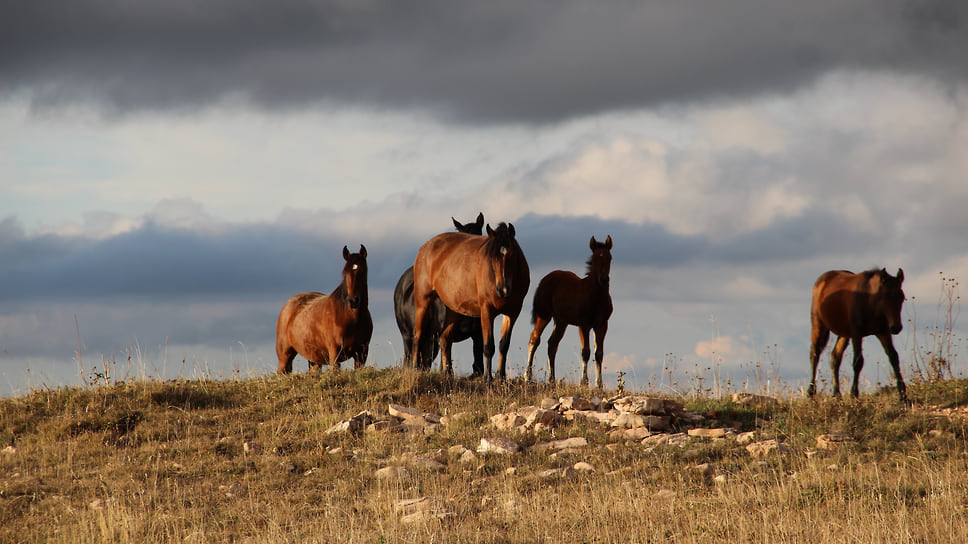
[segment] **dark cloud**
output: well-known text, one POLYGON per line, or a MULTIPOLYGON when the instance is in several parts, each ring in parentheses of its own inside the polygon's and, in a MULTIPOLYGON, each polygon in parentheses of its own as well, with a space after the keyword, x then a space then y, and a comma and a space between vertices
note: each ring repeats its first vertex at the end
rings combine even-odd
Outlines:
POLYGON ((895 69, 960 80, 967 74, 962 52, 968 49, 968 4, 954 0, 880 0, 779 3, 766 0, 727 2, 589 2, 567 1, 424 2, 282 0, 274 2, 243 0, 120 3, 96 0, 51 3, 8 0, 0 3, 0 94, 26 94, 36 108, 81 102, 95 105, 108 114, 139 110, 192 110, 229 96, 241 96, 267 108, 303 107, 321 103, 354 103, 379 108, 416 108, 458 120, 545 122, 604 111, 789 88, 833 68, 895 69))

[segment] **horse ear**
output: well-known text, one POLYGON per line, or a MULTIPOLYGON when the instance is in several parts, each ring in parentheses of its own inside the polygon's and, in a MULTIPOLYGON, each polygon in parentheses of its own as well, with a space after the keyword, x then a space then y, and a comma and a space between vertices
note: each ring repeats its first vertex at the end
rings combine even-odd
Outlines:
POLYGON ((343 252, 342 251, 344 259, 344 260, 348 260, 350 256, 350 253, 347 246, 344 245, 343 252))
POLYGON ((594 250, 597 243, 597 242, 595 239, 594 235, 593 235, 590 240, 590 241, 589 245, 590 249, 594 250))
POLYGON ((494 233, 494 231, 490 226, 488 223, 486 226, 486 230, 487 234, 489 237, 493 237, 494 233))
POLYGON ((361 257, 365 259, 367 256, 367 252, 365 246, 361 244, 360 248, 360 252, 361 257))
POLYGON ((483 227, 484 223, 484 217, 482 212, 481 211, 477 217, 475 224, 479 227, 477 228, 483 227))
POLYGON ((509 223, 508 224, 508 232, 510 237, 513 238, 515 235, 515 230, 513 224, 509 223))
POLYGON ((605 245, 606 249, 611 250, 612 246, 612 240, 610 236, 611 235, 607 235, 606 242, 605 240, 605 245))
POLYGON ((900 268, 899 267, 897 274, 897 279, 899 282, 903 282, 904 278, 904 274, 902 269, 900 268))
POLYGON ((460 230, 463 226, 462 224, 457 221, 454 217, 452 217, 452 221, 456 229, 460 230))

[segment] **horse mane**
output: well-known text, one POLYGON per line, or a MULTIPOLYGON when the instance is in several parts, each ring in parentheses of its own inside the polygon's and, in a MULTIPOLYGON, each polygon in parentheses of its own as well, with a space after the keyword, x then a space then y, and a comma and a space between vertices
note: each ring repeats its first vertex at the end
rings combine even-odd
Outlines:
POLYGON ((505 222, 500 222, 497 227, 493 229, 493 238, 489 237, 484 247, 486 255, 492 258, 496 258, 500 256, 500 250, 502 246, 509 246, 512 239, 509 233, 508 227, 505 222))
POLYGON ((586 266, 585 277, 590 276, 592 272, 593 256, 586 261, 586 266))

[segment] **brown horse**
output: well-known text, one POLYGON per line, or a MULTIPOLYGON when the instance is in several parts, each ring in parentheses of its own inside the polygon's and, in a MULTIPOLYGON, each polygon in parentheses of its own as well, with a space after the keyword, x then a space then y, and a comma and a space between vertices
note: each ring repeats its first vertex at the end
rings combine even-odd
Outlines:
POLYGON ((451 356, 451 339, 455 326, 463 315, 480 318, 486 364, 485 377, 489 382, 492 372, 492 358, 494 353, 493 322, 497 314, 504 314, 502 331, 498 377, 503 380, 506 376, 506 358, 509 347, 512 328, 519 314, 530 283, 528 262, 516 240, 513 225, 502 223, 494 230, 487 224, 487 237, 455 232, 439 234, 428 241, 419 249, 414 265, 415 328, 414 333, 411 365, 416 367, 421 337, 427 330, 428 308, 435 294, 447 307, 443 328, 440 333, 441 371, 452 375, 451 356))
POLYGON ((884 269, 873 269, 859 274, 841 270, 824 272, 816 281, 813 288, 811 310, 811 348, 810 352, 812 377, 808 390, 809 397, 815 395, 817 366, 821 354, 828 342, 830 331, 838 336, 831 355, 833 395, 840 396, 839 371, 842 358, 848 342, 852 342, 854 376, 851 388, 851 396, 858 397, 858 378, 863 366, 862 341, 865 336, 876 335, 888 357, 896 379, 898 392, 901 400, 906 400, 906 389, 900 370, 898 354, 892 343, 892 335, 898 334, 902 329, 901 309, 905 296, 902 290, 903 270, 899 269, 895 278, 884 269))
POLYGON ((596 241, 593 235, 589 245, 592 252, 585 278, 581 278, 569 271, 555 270, 546 275, 540 282, 535 293, 532 317, 533 329, 529 342, 526 379, 531 381, 533 357, 542 333, 550 322, 554 320, 554 329, 548 341, 548 381, 555 381, 555 358, 558 346, 568 325, 575 325, 579 328, 582 350, 582 366, 581 381, 583 385, 588 383, 587 368, 590 355, 589 334, 592 329, 595 333, 596 387, 602 388, 602 372, 603 346, 610 316, 613 310, 612 302, 609 292, 609 281, 612 241, 609 235, 604 243, 596 241))
POLYGON ((342 282, 330 295, 314 292, 300 293, 290 298, 281 311, 278 319, 276 349, 279 362, 278 373, 288 373, 292 371, 292 362, 297 353, 308 360, 311 369, 318 370, 324 364, 331 364, 334 370, 339 370, 339 363, 353 357, 355 369, 362 367, 365 363, 373 327, 368 305, 366 248, 361 245, 360 252, 352 255, 344 245, 343 257, 346 262, 342 272, 342 282))

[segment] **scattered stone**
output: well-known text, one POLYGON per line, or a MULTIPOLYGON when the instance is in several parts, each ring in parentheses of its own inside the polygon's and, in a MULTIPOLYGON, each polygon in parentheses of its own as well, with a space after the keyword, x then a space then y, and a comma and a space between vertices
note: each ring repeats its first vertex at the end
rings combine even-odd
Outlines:
POLYGON ((291 474, 296 472, 297 468, 294 464, 285 462, 280 465, 282 469, 286 472, 291 474))
POLYGON ((445 470, 446 466, 432 458, 425 456, 415 456, 407 459, 410 465, 421 470, 435 472, 441 472, 445 470))
POLYGON ((667 430, 670 428, 671 416, 646 415, 642 415, 629 412, 623 412, 610 424, 614 427, 629 428, 639 428, 644 427, 653 430, 667 430))
POLYGON ((551 450, 557 450, 559 451, 569 449, 586 447, 588 444, 587 439, 583 437, 574 437, 571 438, 536 444, 531 448, 536 452, 543 452, 551 450))
POLYGON ((561 410, 568 410, 589 411, 594 409, 594 407, 590 401, 586 398, 570 396, 572 397, 560 397, 559 400, 561 410))
POLYGON ((459 457, 458 462, 463 465, 475 464, 478 462, 478 458, 473 451, 469 450, 465 450, 459 457))
POLYGON ((243 451, 248 454, 258 454, 262 452, 262 448, 260 444, 253 442, 247 441, 243 443, 243 451))
POLYGON ((412 417, 419 417, 423 415, 418 409, 395 404, 389 404, 388 409, 389 415, 402 419, 408 419, 412 417))
POLYGON ((676 433, 672 434, 666 433, 657 434, 644 438, 641 443, 644 445, 663 445, 661 444, 674 445, 680 447, 684 447, 692 439, 685 433, 676 433))
POLYGON ((369 411, 363 411, 352 418, 338 423, 324 433, 328 435, 335 434, 358 434, 362 432, 366 426, 372 423, 374 419, 372 415, 369 411))
POLYGON ((511 440, 502 438, 481 438, 480 444, 477 448, 477 453, 488 453, 507 454, 516 453, 520 450, 520 446, 515 442, 511 440))
POLYGON ((511 429, 524 426, 528 422, 526 418, 517 413, 508 413, 506 414, 498 414, 491 417, 490 420, 494 426, 500 429, 511 429))
POLYGON ((762 458, 774 453, 784 455, 790 454, 790 448, 784 444, 781 443, 774 439, 753 443, 746 446, 746 448, 752 458, 762 458))
POLYGON ((715 465, 708 463, 702 463, 694 467, 697 471, 705 477, 711 477, 715 470, 715 465))
POLYGON ((748 393, 734 393, 732 399, 734 403, 742 405, 749 405, 763 407, 767 407, 772 406, 778 403, 777 399, 773 397, 748 393))
POLYGON ((611 410, 606 412, 596 411, 584 411, 570 410, 563 413, 564 418, 569 421, 574 420, 596 422, 602 424, 610 424, 621 414, 616 410, 611 410))
POLYGON ((541 400, 540 404, 540 408, 544 409, 553 410, 557 410, 560 408, 560 404, 558 400, 550 397, 546 397, 541 400))
POLYGON ((539 475, 542 479, 553 479, 551 478, 569 479, 574 478, 577 474, 576 469, 570 466, 569 467, 549 469, 541 472, 539 475))
POLYGON ((448 448, 447 453, 453 456, 462 456, 465 452, 470 451, 468 448, 461 444, 457 444, 448 448))
POLYGON ((325 452, 329 455, 335 455, 333 456, 345 454, 344 453, 344 449, 341 447, 337 446, 329 449, 325 452))
POLYGON ((853 436, 848 433, 840 431, 832 431, 830 433, 818 436, 816 440, 818 449, 825 450, 834 450, 845 444, 855 442, 853 436))
POLYGON ((402 466, 388 466, 377 470, 374 475, 377 479, 384 480, 396 480, 409 479, 412 474, 410 470, 402 466))
POLYGON ((593 464, 586 462, 577 462, 573 467, 575 471, 582 472, 597 472, 597 468, 593 464))
POLYGON ((375 421, 369 425, 365 429, 367 433, 384 432, 400 432, 405 430, 399 420, 395 419, 387 419, 375 421))
POLYGON ((560 413, 556 410, 544 409, 539 408, 533 411, 526 419, 525 426, 530 427, 536 427, 539 425, 549 427, 553 427, 560 423, 563 419, 560 413))
POLYGON ((11 445, 9 445, 4 448, 3 447, 2 453, 6 455, 10 455, 18 453, 17 452, 17 448, 11 445))
POLYGON ((400 521, 404 524, 409 525, 431 521, 440 521, 449 519, 455 517, 455 514, 451 512, 441 512, 419 511, 401 517, 400 521))
POLYGON ((626 429, 617 429, 609 433, 609 438, 614 441, 627 440, 636 441, 640 441, 652 435, 654 433, 646 427, 638 427, 640 428, 626 429))
POLYGON ((755 431, 750 431, 748 432, 742 432, 737 435, 736 440, 739 445, 744 445, 752 443, 755 439, 755 431))
POLYGON ((728 479, 726 475, 722 474, 721 474, 714 477, 713 478, 713 482, 720 485, 725 484, 727 483, 728 479))
POLYGON ((688 436, 711 438, 724 438, 728 431, 724 428, 695 428, 687 430, 688 436))

